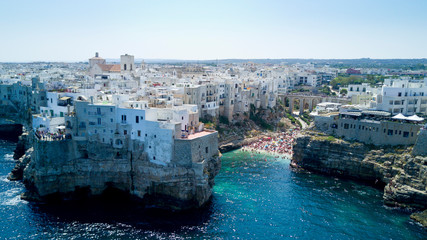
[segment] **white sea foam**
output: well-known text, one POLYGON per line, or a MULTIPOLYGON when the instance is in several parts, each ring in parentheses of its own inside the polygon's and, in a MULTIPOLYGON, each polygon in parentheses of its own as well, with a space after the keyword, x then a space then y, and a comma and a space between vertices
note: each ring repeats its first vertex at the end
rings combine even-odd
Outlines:
POLYGON ((6 160, 13 161, 14 159, 13 158, 13 154, 5 154, 3 158, 6 160))
POLYGON ((15 206, 19 204, 20 203, 26 203, 26 201, 22 200, 20 195, 18 195, 10 199, 5 199, 2 203, 1 205, 15 206))
POLYGON ((10 182, 10 181, 7 177, 9 176, 7 175, 3 175, 5 176, 0 176, 0 181, 5 182, 10 182))
POLYGON ((0 193, 0 201, 1 205, 7 205, 12 206, 17 205, 20 203, 26 203, 25 201, 21 200, 20 193, 21 195, 21 189, 19 188, 14 188, 0 193))

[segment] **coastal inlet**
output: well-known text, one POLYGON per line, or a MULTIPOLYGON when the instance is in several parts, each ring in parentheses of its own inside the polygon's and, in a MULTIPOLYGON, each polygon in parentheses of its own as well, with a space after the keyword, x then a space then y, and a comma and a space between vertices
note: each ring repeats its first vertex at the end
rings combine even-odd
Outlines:
POLYGON ((0 142, 0 177, 0 239, 50 239, 87 238, 114 239, 142 239, 146 238, 161 239, 207 238, 224 239, 238 238, 243 239, 279 239, 283 238, 312 239, 357 239, 364 235, 370 239, 427 239, 427 232, 407 217, 410 213, 397 209, 384 207, 380 190, 351 181, 300 172, 294 172, 289 169, 290 159, 278 158, 265 154, 237 151, 225 153, 222 158, 222 168, 215 181, 212 200, 202 209, 177 213, 143 209, 136 206, 114 204, 44 205, 20 200, 20 194, 25 192, 22 182, 8 181, 6 177, 15 164, 12 158, 15 144, 7 142, 0 142))

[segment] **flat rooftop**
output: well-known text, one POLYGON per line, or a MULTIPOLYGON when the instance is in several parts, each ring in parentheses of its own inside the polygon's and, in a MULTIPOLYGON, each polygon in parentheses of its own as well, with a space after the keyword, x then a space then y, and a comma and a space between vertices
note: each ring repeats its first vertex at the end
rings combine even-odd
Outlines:
POLYGON ((214 133, 211 131, 201 131, 203 132, 198 132, 194 134, 188 135, 188 138, 180 138, 185 140, 186 139, 190 140, 201 137, 214 133))

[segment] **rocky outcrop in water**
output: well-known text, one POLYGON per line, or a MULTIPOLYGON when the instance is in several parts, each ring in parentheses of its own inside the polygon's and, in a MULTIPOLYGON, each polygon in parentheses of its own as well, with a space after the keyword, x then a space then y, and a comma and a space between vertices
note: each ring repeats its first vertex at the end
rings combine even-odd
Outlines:
POLYGON ((420 223, 422 226, 427 227, 427 210, 424 210, 424 211, 411 214, 410 218, 420 223))
POLYGON ((26 132, 25 132, 20 136, 15 149, 14 152, 13 158, 16 160, 17 160, 23 156, 28 149, 32 147, 31 138, 30 139, 29 134, 26 132))
POLYGON ((410 150, 393 148, 379 149, 375 149, 361 143, 354 143, 341 140, 315 132, 307 133, 297 138, 294 147, 294 154, 292 160, 292 165, 300 167, 304 169, 319 173, 344 177, 366 182, 373 185, 384 186, 384 203, 391 206, 408 207, 422 210, 427 208, 427 157, 417 156, 413 156, 410 150))
POLYGON ((33 151, 33 149, 31 145, 31 138, 30 138, 28 133, 24 132, 19 138, 18 142, 14 151, 14 153, 13 157, 16 161, 16 165, 15 166, 12 170, 8 177, 8 179, 12 181, 21 180, 23 179, 23 173, 24 169, 27 165, 31 159, 33 151))
POLYGON ((23 180, 28 190, 24 198, 31 200, 41 201, 55 199, 67 200, 88 199, 99 196, 112 189, 119 190, 130 195, 134 199, 147 205, 178 210, 200 207, 210 199, 215 176, 219 173, 221 163, 219 154, 200 162, 172 162, 166 165, 161 165, 150 162, 144 152, 127 149, 114 149, 110 145, 93 142, 68 140, 56 141, 46 141, 34 140, 33 149, 28 150, 22 162, 26 163, 23 173, 23 180))

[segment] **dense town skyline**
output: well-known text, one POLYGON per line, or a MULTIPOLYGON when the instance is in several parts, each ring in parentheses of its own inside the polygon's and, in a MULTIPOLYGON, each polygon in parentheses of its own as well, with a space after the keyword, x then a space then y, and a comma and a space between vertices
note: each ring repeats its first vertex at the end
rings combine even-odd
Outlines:
POLYGON ((222 1, 208 2, 188 1, 173 2, 129 1, 117 3, 113 1, 69 2, 46 1, 42 2, 23 1, 3 2, 0 11, 0 26, 7 37, 0 38, 0 62, 61 61, 83 61, 97 51, 107 58, 129 53, 144 59, 180 59, 184 60, 292 58, 319 59, 346 59, 369 58, 385 59, 396 58, 426 58, 427 49, 425 45, 427 34, 422 30, 427 22, 427 17, 422 13, 427 6, 425 1, 402 2, 398 1, 331 1, 238 1, 228 2, 222 1))

